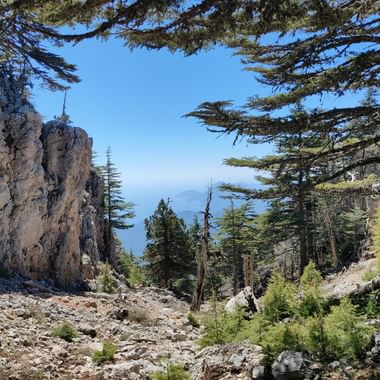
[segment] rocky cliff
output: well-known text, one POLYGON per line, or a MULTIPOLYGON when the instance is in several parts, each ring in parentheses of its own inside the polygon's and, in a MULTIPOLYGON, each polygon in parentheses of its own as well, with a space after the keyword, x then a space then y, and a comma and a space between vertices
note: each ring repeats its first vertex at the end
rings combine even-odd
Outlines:
POLYGON ((102 256, 103 242, 102 184, 95 172, 91 170, 91 153, 92 141, 83 129, 71 127, 60 121, 53 121, 43 124, 41 117, 21 93, 13 81, 8 78, 0 81, 0 260, 0 265, 3 269, 29 278, 50 280, 57 285, 66 288, 77 288, 83 285, 84 280, 91 279, 96 275, 96 264, 102 256))

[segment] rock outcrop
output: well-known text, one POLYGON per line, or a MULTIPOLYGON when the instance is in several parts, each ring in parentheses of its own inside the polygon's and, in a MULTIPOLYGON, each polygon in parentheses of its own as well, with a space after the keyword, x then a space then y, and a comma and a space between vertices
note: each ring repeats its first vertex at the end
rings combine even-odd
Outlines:
POLYGON ((0 259, 0 266, 7 271, 20 274, 31 279, 50 280, 58 286, 68 288, 77 288, 83 285, 84 280, 93 278, 96 273, 96 265, 102 254, 103 246, 103 221, 101 205, 102 191, 101 181, 91 169, 91 153, 92 141, 83 129, 71 127, 58 120, 43 124, 40 116, 26 99, 18 93, 17 87, 12 80, 3 78, 0 82, 0 259))

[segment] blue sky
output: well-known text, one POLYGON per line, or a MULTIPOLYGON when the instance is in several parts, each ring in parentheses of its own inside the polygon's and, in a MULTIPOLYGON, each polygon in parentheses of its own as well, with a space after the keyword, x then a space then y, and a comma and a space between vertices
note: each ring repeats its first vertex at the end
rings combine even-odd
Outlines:
MULTIPOLYGON (((166 197, 188 189, 205 190, 210 181, 237 181, 252 182, 254 175, 249 169, 230 168, 222 165, 223 158, 234 156, 261 155, 268 151, 268 147, 248 146, 243 142, 233 146, 233 136, 219 136, 208 132, 193 119, 181 117, 204 101, 231 99, 242 105, 248 96, 269 92, 254 83, 252 73, 244 72, 239 58, 232 56, 232 51, 220 48, 189 57, 164 51, 130 50, 123 47, 120 40, 109 40, 106 44, 92 39, 74 47, 67 46, 59 51, 69 62, 77 64, 82 81, 72 86, 67 99, 67 111, 75 125, 85 129, 94 140, 94 148, 101 162, 108 145, 112 147, 114 163, 122 173, 126 196, 140 205, 152 194, 166 197)), ((63 94, 58 92, 54 93, 36 86, 33 91, 33 102, 46 121, 61 113, 63 94)))
MULTIPOLYGON (((221 181, 254 183, 254 173, 249 169, 230 168, 222 165, 223 159, 233 156, 261 156, 269 152, 269 146, 249 146, 242 141, 233 147, 233 136, 218 136, 208 132, 192 118, 183 118, 183 115, 193 110, 203 101, 232 100, 238 105, 244 104, 247 98, 256 95, 268 95, 270 90, 263 87, 254 80, 254 74, 244 71, 239 57, 233 56, 231 50, 219 48, 186 58, 181 54, 172 54, 165 50, 158 51, 136 50, 132 52, 122 46, 122 41, 110 39, 105 44, 97 40, 86 41, 74 47, 66 46, 58 51, 70 62, 77 64, 81 82, 72 86, 67 98, 67 111, 75 126, 85 129, 94 140, 94 148, 102 163, 108 144, 112 149, 114 162, 122 174, 126 198, 136 203, 137 219, 142 219, 152 212, 156 203, 161 198, 173 197, 180 192, 194 189, 204 192, 211 180, 216 183, 221 181)), ((41 89, 35 86, 33 102, 46 121, 61 113, 64 94, 41 89)), ((314 106, 352 104, 358 100, 357 96, 336 99, 326 94, 323 98, 314 97, 306 104, 314 106)))

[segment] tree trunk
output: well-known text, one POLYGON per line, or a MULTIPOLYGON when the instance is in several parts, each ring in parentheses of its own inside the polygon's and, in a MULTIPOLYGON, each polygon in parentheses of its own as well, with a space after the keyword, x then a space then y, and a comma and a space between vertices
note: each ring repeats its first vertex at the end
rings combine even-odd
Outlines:
POLYGON ((325 200, 322 197, 321 201, 323 217, 324 217, 324 222, 327 233, 329 238, 331 251, 333 261, 333 265, 337 271, 339 264, 335 237, 333 229, 332 223, 325 200))
POLYGON ((209 252, 209 227, 210 211, 210 207, 212 196, 212 189, 210 186, 208 190, 208 195, 205 209, 204 214, 204 226, 203 237, 201 246, 201 250, 198 262, 197 275, 197 280, 192 302, 190 309, 192 311, 199 311, 201 304, 203 296, 204 284, 207 267, 209 252))
POLYGON ((345 295, 347 295, 352 298, 356 297, 360 297, 365 295, 375 290, 380 289, 380 276, 376 277, 370 281, 360 286, 359 286, 354 290, 345 295))
POLYGON ((306 233, 305 218, 304 205, 304 201, 303 194, 299 194, 298 205, 298 212, 299 224, 298 228, 299 232, 299 251, 300 265, 299 272, 300 270, 299 276, 301 277, 303 273, 303 271, 307 264, 308 260, 307 248, 306 233))

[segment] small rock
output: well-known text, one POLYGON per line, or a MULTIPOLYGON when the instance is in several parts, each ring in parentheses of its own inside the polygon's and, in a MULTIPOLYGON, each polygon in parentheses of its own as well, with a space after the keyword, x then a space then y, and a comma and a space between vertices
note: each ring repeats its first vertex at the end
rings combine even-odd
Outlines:
POLYGON ((95 328, 87 324, 80 324, 77 329, 85 335, 87 335, 93 338, 95 338, 97 334, 97 332, 95 328))
POLYGON ((340 368, 340 364, 339 361, 334 361, 328 364, 328 368, 332 369, 336 369, 340 368))
POLYGON ((306 365, 305 365, 303 356, 301 352, 288 351, 284 351, 278 356, 276 360, 272 365, 272 374, 276 380, 286 380, 288 379, 301 380, 305 378, 306 365))
POLYGON ((64 358, 68 356, 68 353, 66 349, 61 346, 57 345, 56 345, 52 347, 51 350, 52 355, 57 358, 64 358))
POLYGON ((260 365, 261 366, 256 366, 252 368, 251 375, 252 380, 261 380, 265 379, 265 367, 260 365))
POLYGON ((233 370, 240 370, 245 360, 245 356, 234 354, 230 357, 229 362, 233 368, 233 370))
POLYGON ((16 309, 15 311, 14 309, 14 314, 15 312, 16 316, 20 317, 24 317, 25 313, 26 313, 24 309, 16 309))
POLYGON ((84 305, 86 306, 84 307, 91 308, 97 308, 97 303, 94 301, 86 301, 84 305))
POLYGON ((171 335, 171 340, 175 342, 185 341, 188 340, 188 336, 185 334, 177 333, 175 333, 171 335))
POLYGON ((113 309, 112 316, 116 319, 122 321, 128 318, 129 314, 128 310, 124 308, 118 308, 114 310, 113 309))
POLYGON ((314 363, 309 366, 309 369, 314 372, 319 372, 323 370, 324 368, 322 364, 320 363, 314 363))

